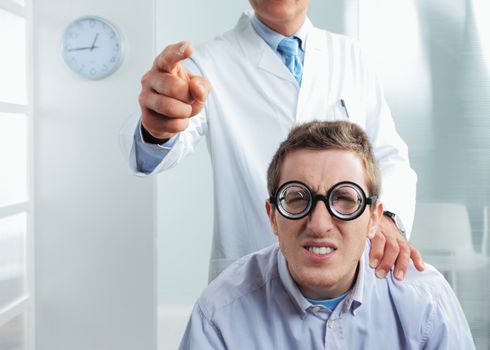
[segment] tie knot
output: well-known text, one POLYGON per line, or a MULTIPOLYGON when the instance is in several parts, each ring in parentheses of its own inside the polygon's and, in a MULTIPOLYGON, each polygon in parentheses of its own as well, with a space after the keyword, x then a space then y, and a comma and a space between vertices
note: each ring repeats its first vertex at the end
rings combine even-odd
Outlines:
POLYGON ((285 55, 294 56, 298 55, 298 51, 299 45, 298 41, 299 39, 295 37, 293 38, 285 37, 284 39, 279 42, 277 49, 279 52, 285 55))

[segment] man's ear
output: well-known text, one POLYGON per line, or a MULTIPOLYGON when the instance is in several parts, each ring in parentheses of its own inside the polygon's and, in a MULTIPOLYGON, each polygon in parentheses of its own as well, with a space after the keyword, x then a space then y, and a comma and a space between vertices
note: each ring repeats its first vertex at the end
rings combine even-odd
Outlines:
POLYGON ((277 226, 274 213, 275 213, 275 210, 269 200, 266 200, 265 202, 265 206, 267 214, 269 218, 269 222, 270 222, 273 233, 277 236, 277 226))
POLYGON ((371 215, 369 223, 368 236, 369 239, 375 238, 374 237, 377 231, 383 215, 383 204, 378 200, 375 205, 375 206, 376 207, 371 209, 371 215))

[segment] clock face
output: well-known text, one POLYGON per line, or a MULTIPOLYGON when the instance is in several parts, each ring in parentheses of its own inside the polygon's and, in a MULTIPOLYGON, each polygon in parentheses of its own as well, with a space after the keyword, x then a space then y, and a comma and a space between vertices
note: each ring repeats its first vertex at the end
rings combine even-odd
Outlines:
POLYGON ((118 67, 122 58, 122 45, 121 40, 116 28, 106 20, 98 17, 91 16, 80 18, 71 23, 65 30, 62 41, 62 49, 63 59, 70 69, 85 78, 92 79, 99 79, 107 76, 115 71, 118 67))

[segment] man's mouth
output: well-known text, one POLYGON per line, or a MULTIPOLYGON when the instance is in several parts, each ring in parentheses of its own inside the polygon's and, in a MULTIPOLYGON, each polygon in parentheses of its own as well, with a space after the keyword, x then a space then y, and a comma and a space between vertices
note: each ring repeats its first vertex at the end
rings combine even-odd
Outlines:
POLYGON ((329 246, 305 246, 305 250, 306 249, 310 252, 317 255, 326 255, 331 253, 337 249, 329 246))

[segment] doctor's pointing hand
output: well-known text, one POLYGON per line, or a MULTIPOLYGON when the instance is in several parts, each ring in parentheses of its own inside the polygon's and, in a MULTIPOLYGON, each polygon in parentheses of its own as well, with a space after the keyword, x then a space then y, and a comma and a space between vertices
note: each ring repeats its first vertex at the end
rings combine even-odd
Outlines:
POLYGON ((182 42, 167 46, 155 59, 152 67, 141 79, 142 88, 139 99, 142 112, 141 117, 143 136, 148 143, 162 143, 188 127, 189 119, 200 112, 211 89, 210 83, 205 77, 193 76, 179 62, 191 56, 193 47, 187 42, 182 42))

